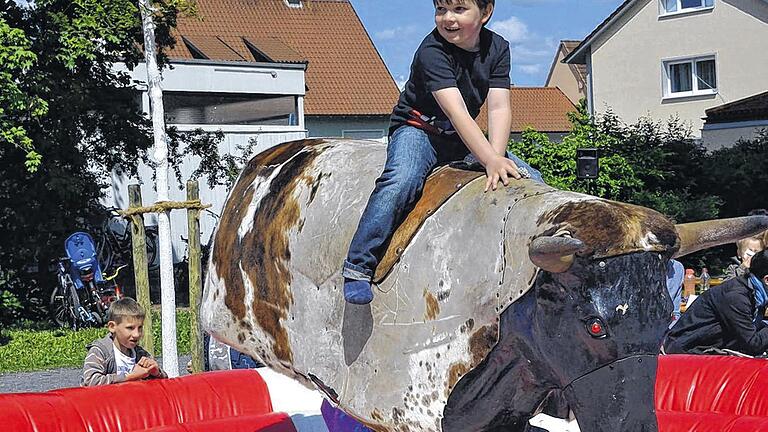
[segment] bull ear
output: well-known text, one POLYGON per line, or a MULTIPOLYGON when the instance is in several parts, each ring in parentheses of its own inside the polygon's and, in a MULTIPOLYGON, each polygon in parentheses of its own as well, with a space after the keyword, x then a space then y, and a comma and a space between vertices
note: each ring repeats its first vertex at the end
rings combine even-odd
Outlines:
POLYGON ((574 260, 575 253, 584 248, 584 243, 580 240, 567 237, 560 237, 545 236, 534 239, 529 248, 529 257, 534 264, 544 270, 553 273, 561 273, 567 271, 571 266, 574 260))
POLYGON ((704 249, 734 242, 743 238, 749 237, 768 229, 768 216, 749 216, 736 218, 705 221, 675 225, 680 241, 680 248, 674 257, 680 257, 704 249))

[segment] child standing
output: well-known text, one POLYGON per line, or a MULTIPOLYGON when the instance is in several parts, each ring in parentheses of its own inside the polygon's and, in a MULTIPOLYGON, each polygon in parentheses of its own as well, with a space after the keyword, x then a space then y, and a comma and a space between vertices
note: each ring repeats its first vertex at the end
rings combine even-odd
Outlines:
POLYGON ((108 313, 108 324, 109 334, 103 338, 97 340, 88 345, 88 353, 85 359, 81 386, 92 386, 139 380, 150 378, 163 378, 167 376, 148 352, 139 346, 138 342, 143 334, 143 326, 145 311, 135 300, 126 297, 111 303, 108 313))
POLYGON ((372 299, 371 278, 391 236, 420 196, 426 178, 435 166, 467 158, 483 165, 487 176, 485 190, 496 189, 499 182, 508 185, 510 176, 519 179, 524 176, 542 181, 539 173, 506 151, 511 128, 510 85, 510 54, 508 41, 484 27, 494 11, 494 0, 434 0, 436 27, 422 42, 414 56, 409 79, 392 114, 386 164, 364 211, 353 239, 343 268, 345 300, 355 304, 368 304, 372 299), (488 139, 474 121, 487 98, 488 104, 488 139))

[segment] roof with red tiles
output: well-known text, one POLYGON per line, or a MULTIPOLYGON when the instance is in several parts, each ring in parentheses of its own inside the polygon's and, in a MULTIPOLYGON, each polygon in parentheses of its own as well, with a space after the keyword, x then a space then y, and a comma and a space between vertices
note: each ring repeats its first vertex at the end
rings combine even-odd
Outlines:
MULTIPOLYGON (((529 127, 540 132, 569 132, 572 126, 568 118, 568 113, 578 110, 558 87, 516 87, 512 86, 510 90, 510 94, 512 114, 512 133, 520 133, 529 127)), ((476 121, 483 131, 487 129, 487 107, 484 105, 476 121)))
POLYGON ((301 7, 290 7, 285 0, 196 0, 198 16, 179 19, 174 35, 177 39, 177 45, 167 53, 171 59, 204 59, 228 61, 307 63, 306 79, 307 91, 304 107, 306 115, 389 115, 399 96, 399 90, 349 0, 303 0, 301 7))

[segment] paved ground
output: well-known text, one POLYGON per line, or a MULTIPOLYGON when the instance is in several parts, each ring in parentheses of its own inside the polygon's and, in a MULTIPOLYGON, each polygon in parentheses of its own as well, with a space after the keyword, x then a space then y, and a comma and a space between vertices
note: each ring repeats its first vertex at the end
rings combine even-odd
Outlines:
MULTIPOLYGON (((9 373, 4 373, 0 374, 0 393, 21 392, 37 392, 60 388, 73 387, 78 387, 82 371, 82 368, 63 368, 44 371, 9 373)), ((179 366, 181 375, 187 375, 185 367, 191 356, 179 356, 179 366)), ((162 359, 158 358, 159 361, 162 366, 162 359)))

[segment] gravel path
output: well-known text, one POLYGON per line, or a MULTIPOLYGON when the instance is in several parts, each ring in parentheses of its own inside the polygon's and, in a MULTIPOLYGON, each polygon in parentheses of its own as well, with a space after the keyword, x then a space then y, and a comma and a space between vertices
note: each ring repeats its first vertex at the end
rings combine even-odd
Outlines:
MULTIPOLYGON (((82 368, 63 368, 51 370, 30 372, 6 373, 0 373, 0 393, 23 392, 38 392, 61 388, 74 387, 78 387, 82 371, 82 368)), ((187 355, 179 357, 179 361, 180 375, 188 375, 185 366, 191 357, 187 355)), ((162 366, 162 359, 158 357, 158 361, 162 366)))

